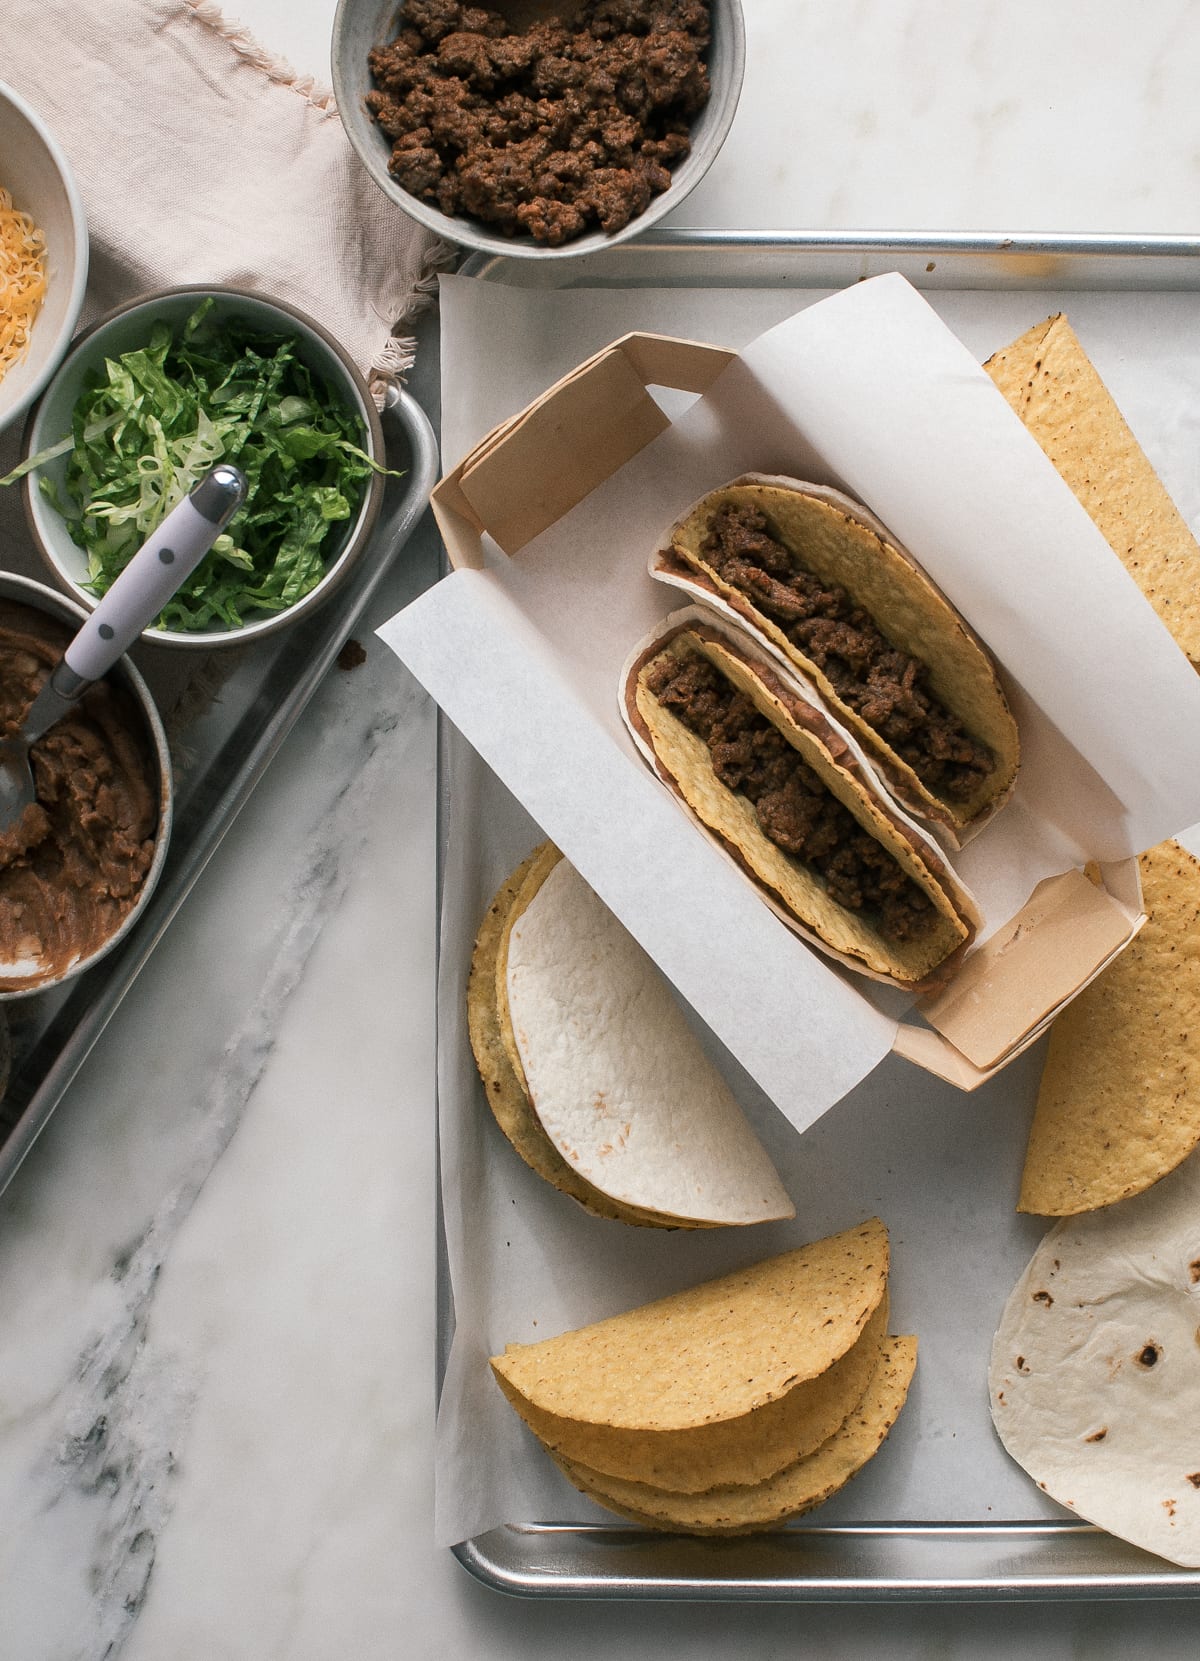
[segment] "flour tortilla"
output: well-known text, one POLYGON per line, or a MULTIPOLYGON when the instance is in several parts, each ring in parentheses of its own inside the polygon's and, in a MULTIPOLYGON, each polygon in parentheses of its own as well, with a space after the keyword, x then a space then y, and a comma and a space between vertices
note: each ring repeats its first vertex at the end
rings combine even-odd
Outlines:
POLYGON ((753 645, 717 624, 694 620, 695 610, 668 617, 663 628, 637 649, 623 676, 623 703, 627 722, 645 755, 701 823, 749 873, 793 928, 844 963, 875 978, 912 990, 931 991, 944 985, 973 937, 976 914, 973 903, 932 842, 894 810, 857 763, 850 745, 819 711, 785 683, 753 645), (655 698, 645 680, 652 666, 666 653, 685 661, 691 654, 706 657, 728 681, 746 693, 833 793, 930 898, 938 915, 933 928, 921 938, 900 942, 886 938, 871 918, 833 901, 819 875, 769 841, 760 828, 751 802, 717 780, 706 743, 655 698))
POLYGON ((537 1120, 522 1082, 512 1064, 501 1028, 501 1017, 497 999, 497 968, 506 931, 526 881, 536 885, 561 856, 550 844, 543 844, 500 886, 478 931, 467 986, 468 1029, 471 1046, 494 1118, 511 1145, 533 1171, 599 1218, 653 1227, 680 1227, 674 1219, 661 1218, 616 1204, 585 1181, 563 1158, 537 1120))
POLYGON ((914 1337, 887 1337, 864 1395, 839 1428, 818 1449, 761 1483, 751 1486, 727 1486, 692 1495, 672 1493, 644 1483, 613 1479, 561 1458, 557 1460, 565 1475, 585 1494, 626 1519, 655 1529, 718 1536, 736 1535, 771 1529, 818 1506, 843 1487, 879 1450, 903 1407, 915 1366, 917 1343, 914 1337))
POLYGON ((1048 1232, 1007 1302, 991 1353, 990 1386, 993 1422, 1005 1447, 1047 1494, 1080 1516, 1119 1537, 1188 1568, 1200 1567, 1200 1170, 1195 1155, 1151 1189, 1100 1212, 1061 1221, 1048 1232))
POLYGON ((502 1032, 537 1119, 560 1155, 589 1185, 615 1202, 683 1222, 716 1225, 745 1225, 794 1216, 794 1209, 767 1154, 719 1072, 706 1056, 665 980, 642 949, 566 860, 554 860, 535 886, 527 879, 510 916, 502 962, 497 967, 502 1032))
POLYGON ((683 1018, 662 976, 552 844, 546 842, 499 889, 477 937, 467 991, 470 1041, 494 1118, 529 1167, 596 1216, 646 1227, 716 1227, 794 1217, 794 1209, 766 1151, 683 1018), (509 964, 514 942, 520 1017, 520 1042, 510 1016, 509 964), (529 1064, 554 1134, 542 1124, 524 1073, 529 1064))
POLYGON ((693 594, 754 631, 796 673, 816 688, 832 715, 864 744, 883 770, 890 789, 907 808, 945 827, 957 842, 970 827, 976 831, 1011 794, 1019 764, 1019 735, 990 656, 956 611, 872 513, 837 490, 778 476, 747 473, 701 498, 671 529, 668 546, 651 561, 651 574, 693 594), (995 767, 968 798, 958 800, 925 784, 875 727, 840 697, 822 668, 757 603, 723 579, 702 548, 712 514, 725 504, 755 508, 765 514, 772 533, 808 572, 843 590, 870 615, 893 645, 928 666, 930 692, 994 753, 995 767))
POLYGON ((1044 1215, 1070 1215, 1107 1205, 1148 1188, 1181 1162, 1200 1142, 1200 862, 1178 844, 1170 841, 1142 855, 1139 861, 1147 922, 1122 954, 1055 1019, 1026 1154, 1018 1210, 1044 1215))
POLYGON ((875 1217, 852 1229, 568 1333, 528 1345, 512 1345, 490 1362, 498 1382, 519 1413, 527 1405, 561 1418, 642 1431, 675 1431, 736 1419, 782 1397, 796 1385, 821 1374, 856 1342, 883 1297, 888 1271, 888 1241, 885 1226, 875 1217))
POLYGON ((1200 549, 1064 315, 1056 314, 1027 331, 1021 338, 989 359, 984 367, 1076 495, 1189 659, 1200 667, 1200 549))

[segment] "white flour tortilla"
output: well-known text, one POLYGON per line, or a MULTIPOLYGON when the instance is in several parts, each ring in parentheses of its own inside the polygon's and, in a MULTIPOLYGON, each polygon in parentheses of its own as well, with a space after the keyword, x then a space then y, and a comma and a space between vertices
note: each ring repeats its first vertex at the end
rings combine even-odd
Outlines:
POLYGON ((1104 1210, 1063 1220, 1049 1231, 1008 1300, 993 1346, 989 1379, 993 1421, 1006 1448, 1052 1498, 1111 1533, 1185 1567, 1200 1567, 1200 1165, 1194 1155, 1154 1187, 1104 1210))
POLYGON ((724 1081, 704 1054, 667 984, 648 957, 566 860, 559 861, 513 926, 508 945, 506 981, 511 1020, 528 1091, 539 1120, 564 1158, 600 1191, 627 1204, 684 1219, 719 1224, 745 1224, 794 1216, 794 1209, 770 1160, 724 1081))

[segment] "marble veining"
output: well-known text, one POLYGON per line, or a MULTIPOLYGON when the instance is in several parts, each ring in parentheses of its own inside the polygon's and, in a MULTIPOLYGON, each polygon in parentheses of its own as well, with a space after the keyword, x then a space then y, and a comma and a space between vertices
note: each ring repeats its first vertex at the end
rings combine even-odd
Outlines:
MULTIPOLYGON (((340 753, 340 766, 322 776, 294 851, 277 868, 282 881, 267 914, 254 920, 272 928, 269 961, 237 1027, 226 1040, 214 1071, 198 1075, 175 1128, 181 1139, 178 1175, 91 1287, 78 1286, 92 1309, 90 1328, 61 1378, 41 1380, 43 1395, 7 1427, 10 1458, 19 1439, 26 1470, 19 1497, 25 1523, 9 1543, 6 1568, 10 1584, 43 1576, 64 1516, 68 1518, 82 1575, 70 1605, 60 1605, 54 1620, 61 1648, 44 1652, 92 1661, 118 1654, 141 1611, 164 1530, 171 1520, 180 1473, 188 1468, 188 1432, 205 1371, 204 1343, 185 1344, 156 1334, 155 1305, 161 1286, 170 1279, 172 1250, 248 1112, 287 1032, 289 1008, 330 918, 336 915, 360 864, 373 802, 409 738, 423 700, 413 688, 395 704, 358 706, 348 674, 329 689, 339 707, 313 748, 340 753)), ((44 1607, 25 1637, 47 1636, 44 1607)), ((416 730, 428 730, 428 713, 416 730)))
MULTIPOLYGON (((176 1236, 236 1131, 270 1060, 288 1004, 326 920, 343 894, 355 848, 349 786, 344 784, 311 838, 308 863, 289 898, 271 972, 243 1025, 226 1046, 219 1074, 208 1084, 197 1110, 201 1125, 184 1179, 162 1200, 140 1237, 114 1262, 111 1273, 122 1303, 121 1317, 96 1334, 63 1398, 63 1436, 53 1456, 59 1483, 103 1502, 91 1572, 97 1623, 86 1655, 110 1655, 139 1611, 154 1563, 157 1537, 171 1516, 175 1449, 185 1435, 195 1391, 181 1358, 157 1354, 149 1333, 156 1290, 176 1236)), ((395 730, 399 717, 381 715, 364 737, 368 772, 381 738, 395 730)))

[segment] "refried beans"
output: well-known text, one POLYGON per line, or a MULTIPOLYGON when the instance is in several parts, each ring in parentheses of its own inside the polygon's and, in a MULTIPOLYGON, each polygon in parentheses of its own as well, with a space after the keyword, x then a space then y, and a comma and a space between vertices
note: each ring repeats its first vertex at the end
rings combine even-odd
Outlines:
POLYGON ((773 844, 819 874, 831 898, 847 909, 873 917, 884 937, 899 942, 922 937, 939 919, 933 903, 881 844, 869 834, 746 695, 730 683, 704 656, 694 653, 682 658, 666 651, 648 667, 644 681, 654 696, 708 746, 714 771, 723 784, 752 802, 760 828, 773 844))
POLYGON ((370 51, 369 64, 376 88, 365 101, 382 130, 394 143, 389 170, 404 190, 448 215, 468 214, 508 236, 526 236, 554 248, 596 227, 609 234, 620 230, 671 183, 671 169, 690 152, 690 123, 708 100, 710 89, 704 56, 711 35, 707 0, 591 0, 516 32, 499 13, 453 0, 406 0, 397 39, 370 51))
POLYGON ((723 581, 747 596, 826 676, 841 701, 856 712, 910 767, 927 789, 955 801, 968 801, 995 767, 991 748, 971 736, 928 688, 928 667, 893 645, 872 617, 840 587, 827 584, 799 563, 802 557, 775 538, 766 515, 758 509, 725 504, 714 513, 699 551, 723 581))
MULTIPOLYGON (((75 709, 31 747, 36 798, 13 827, 0 834, 0 972, 0 990, 21 990, 55 979, 108 941, 136 902, 152 861, 160 815, 158 772, 140 709, 130 694, 104 680, 89 689, 75 709)), ((14 736, 32 700, 71 638, 71 631, 43 613, 18 603, 0 600, 0 730, 14 736)))

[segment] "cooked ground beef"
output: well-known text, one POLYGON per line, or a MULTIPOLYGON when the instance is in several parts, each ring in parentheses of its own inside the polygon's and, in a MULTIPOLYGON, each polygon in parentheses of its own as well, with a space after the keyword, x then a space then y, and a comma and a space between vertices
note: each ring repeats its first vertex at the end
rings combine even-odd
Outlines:
POLYGON ((450 0, 407 0, 396 40, 373 49, 368 58, 376 86, 366 102, 384 132, 395 141, 389 169, 404 189, 448 214, 469 214, 512 236, 526 235, 554 247, 595 227, 615 233, 670 184, 670 168, 690 151, 689 123, 708 101, 709 83, 704 58, 710 32, 707 0, 587 0, 569 21, 556 17, 514 34, 499 13, 450 0))
POLYGON ((868 834, 767 718, 704 657, 695 653, 683 659, 666 652, 649 667, 645 681, 655 698, 707 744, 718 779, 751 801, 763 833, 779 848, 818 873, 834 901, 850 910, 873 916, 884 936, 896 942, 922 937, 937 922, 938 913, 930 900, 875 838, 868 834))
POLYGON ((767 517, 757 509, 726 504, 713 514, 700 550, 722 579, 746 595, 827 676, 837 695, 891 746, 930 791, 956 801, 968 801, 996 764, 990 748, 973 737, 927 688, 928 667, 894 646, 871 617, 838 586, 828 586, 797 562, 797 556, 773 536, 767 517))

